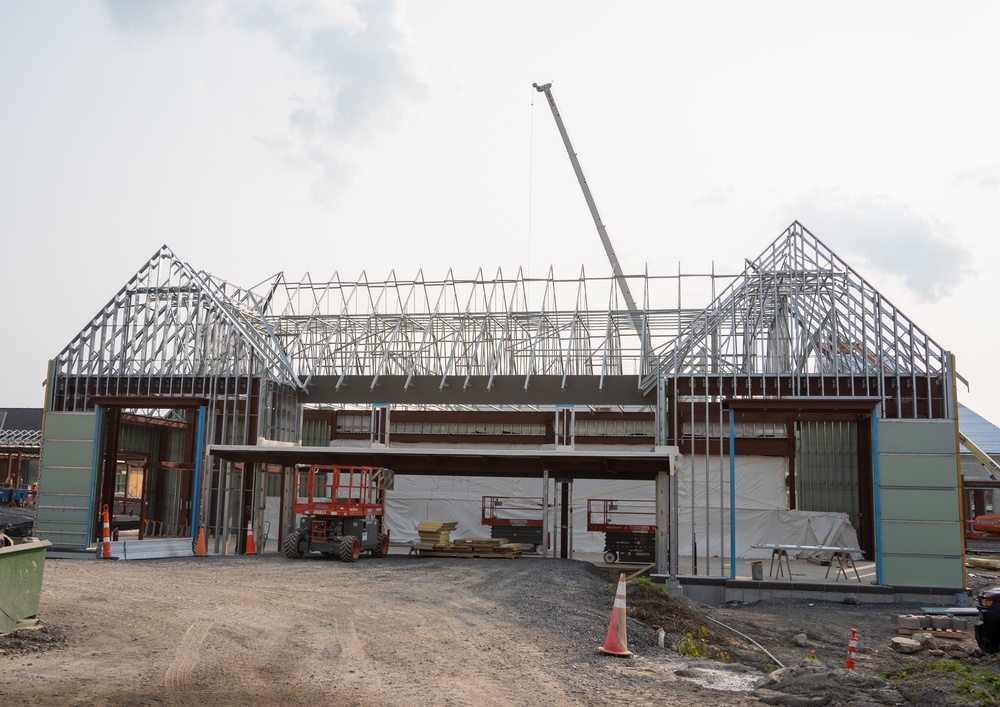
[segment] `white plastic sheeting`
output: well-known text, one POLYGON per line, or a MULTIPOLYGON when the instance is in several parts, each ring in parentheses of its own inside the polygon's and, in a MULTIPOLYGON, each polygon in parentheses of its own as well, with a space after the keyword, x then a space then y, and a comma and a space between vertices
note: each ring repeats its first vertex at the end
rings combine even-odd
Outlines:
MULTIPOLYGON (((745 558, 770 557, 770 551, 751 549, 754 544, 832 545, 858 548, 857 538, 846 514, 787 510, 785 486, 786 460, 767 457, 738 457, 736 475, 737 556, 745 558)), ((417 539, 416 524, 424 520, 453 521, 459 523, 452 539, 490 537, 490 528, 481 524, 483 496, 542 497, 542 479, 396 475, 393 489, 387 493, 386 520, 394 541, 409 542, 417 539)), ((729 460, 704 456, 684 458, 678 470, 679 536, 678 548, 681 556, 690 556, 696 540, 700 556, 730 555, 729 460)), ((573 486, 573 545, 576 552, 603 552, 604 533, 586 532, 587 499, 591 498, 634 499, 654 500, 654 482, 634 481, 604 481, 579 479, 573 486)), ((550 530, 554 531, 553 517, 550 512, 550 530)))
MULTIPOLYGON (((771 551, 751 548, 756 544, 818 545, 859 548, 857 536, 847 513, 788 510, 786 495, 787 460, 783 458, 745 456, 736 458, 736 557, 752 559, 769 557, 771 551)), ((707 543, 709 556, 718 557, 724 547, 729 557, 730 531, 730 470, 728 457, 700 457, 686 457, 678 470, 679 530, 679 552, 682 557, 691 555, 693 546, 697 544, 699 556, 705 556, 707 543), (692 516, 694 520, 694 531, 692 535, 692 516)))

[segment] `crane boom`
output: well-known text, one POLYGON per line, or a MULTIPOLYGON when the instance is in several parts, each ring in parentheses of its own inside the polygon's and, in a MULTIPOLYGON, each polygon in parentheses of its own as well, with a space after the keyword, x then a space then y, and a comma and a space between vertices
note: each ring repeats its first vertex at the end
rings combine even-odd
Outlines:
POLYGON ((612 267, 615 278, 621 291, 637 334, 645 340, 641 315, 636 305, 604 224, 599 213, 591 191, 588 185, 558 109, 551 88, 552 82, 541 85, 533 83, 534 88, 545 95, 587 203, 603 245, 612 267))
POLYGON ((969 439, 959 430, 959 439, 962 445, 966 447, 986 469, 991 479, 996 480, 998 479, 996 472, 1000 472, 1000 465, 978 446, 969 439))

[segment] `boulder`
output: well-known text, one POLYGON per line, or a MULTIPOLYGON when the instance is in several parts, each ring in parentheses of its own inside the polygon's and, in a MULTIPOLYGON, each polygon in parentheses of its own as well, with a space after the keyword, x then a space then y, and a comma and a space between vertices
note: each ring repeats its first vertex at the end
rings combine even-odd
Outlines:
POLYGON ((900 636, 895 636, 890 641, 890 648, 896 652, 906 654, 912 654, 920 651, 924 648, 919 641, 913 639, 900 636))

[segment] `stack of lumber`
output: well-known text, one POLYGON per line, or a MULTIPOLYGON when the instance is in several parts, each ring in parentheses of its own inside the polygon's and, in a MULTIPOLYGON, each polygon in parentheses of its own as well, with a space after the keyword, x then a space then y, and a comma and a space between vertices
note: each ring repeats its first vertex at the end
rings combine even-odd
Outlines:
POLYGON ((448 550, 456 557, 499 557, 512 559, 521 556, 521 543, 507 543, 505 539, 472 538, 456 540, 448 550))
POLYGON ((438 549, 447 549, 450 545, 450 533, 457 528, 457 522, 423 521, 418 524, 416 529, 420 540, 413 546, 418 552, 427 551, 438 549))
POLYGON ((978 557, 968 557, 967 555, 965 563, 967 567, 978 569, 987 569, 995 571, 1000 570, 1000 558, 978 557))
POLYGON ((455 529, 456 523, 420 522, 417 529, 420 538, 414 546, 416 553, 421 556, 438 557, 465 557, 514 559, 521 555, 521 545, 517 543, 508 543, 503 539, 480 538, 458 539, 453 544, 450 540, 450 531, 455 529))

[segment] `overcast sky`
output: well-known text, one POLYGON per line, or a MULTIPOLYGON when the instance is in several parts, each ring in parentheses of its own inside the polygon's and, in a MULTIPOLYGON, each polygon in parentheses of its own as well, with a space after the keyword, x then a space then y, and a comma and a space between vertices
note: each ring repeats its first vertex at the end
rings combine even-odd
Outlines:
POLYGON ((4 296, 0 365, 0 407, 41 406, 46 366, 163 243, 191 265, 248 287, 277 272, 314 278, 411 277, 421 268, 427 278, 530 269, 531 274, 607 275, 610 269, 549 112, 530 84, 549 80, 626 273, 672 274, 678 270, 738 272, 797 218, 958 359, 959 371, 972 385, 959 399, 999 424, 997 278, 1000 214, 1000 2, 777 3, 372 1, 122 0, 63 2, 4 0, 0 2, 0 285, 4 296))

